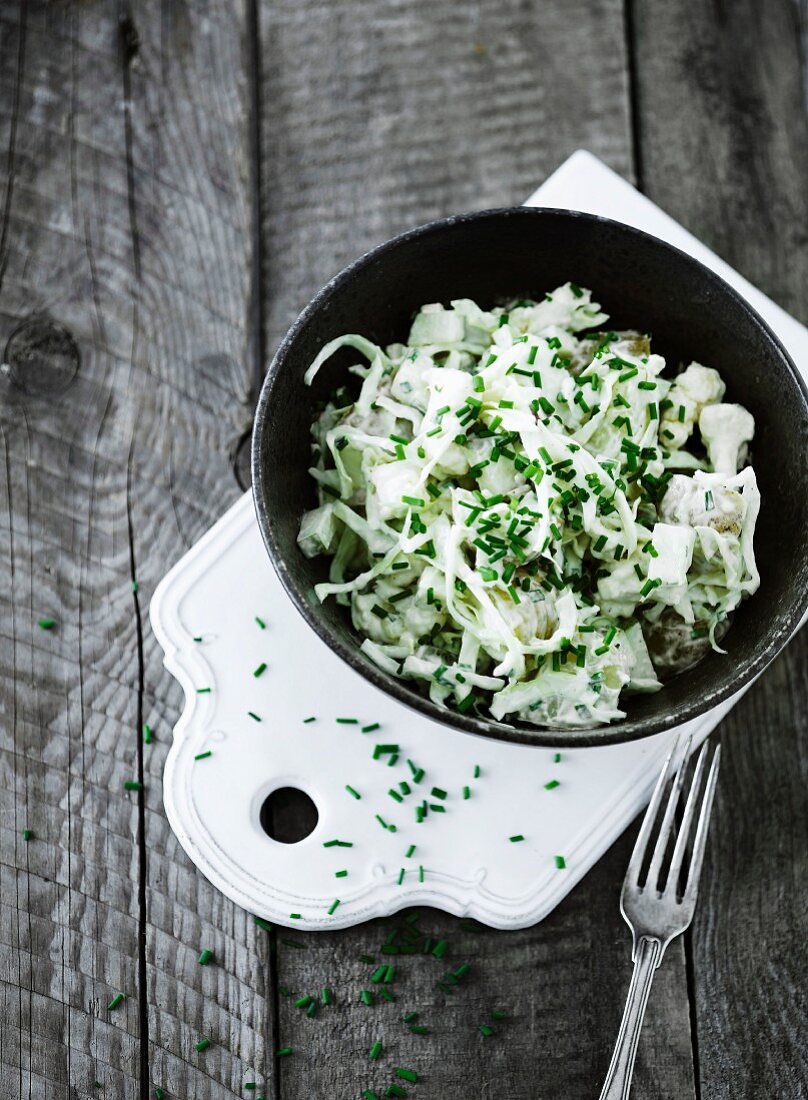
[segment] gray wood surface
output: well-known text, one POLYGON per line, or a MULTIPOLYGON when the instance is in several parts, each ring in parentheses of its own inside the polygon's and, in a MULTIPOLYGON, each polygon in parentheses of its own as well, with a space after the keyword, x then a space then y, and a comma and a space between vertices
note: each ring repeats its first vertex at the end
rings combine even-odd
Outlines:
MULTIPOLYGON (((592 1097, 606 1068, 629 976, 629 942, 616 902, 634 831, 622 838, 549 919, 522 933, 497 933, 427 910, 418 925, 450 942, 445 962, 419 955, 398 958, 394 1004, 357 1003, 381 944, 400 918, 328 935, 267 933, 212 888, 178 849, 162 809, 159 777, 182 697, 147 626, 146 607, 155 582, 237 495, 255 383, 284 328, 320 283, 359 252, 402 228, 454 210, 519 202, 576 147, 586 146, 631 179, 804 321, 808 273, 805 26, 791 0, 704 5, 695 0, 506 0, 496 5, 418 0, 276 0, 23 3, 0 7, 0 211, 0 342, 10 369, 0 372, 0 553, 8 564, 0 595, 0 1085, 8 1097, 145 1096, 158 1085, 171 1097, 240 1095, 245 1081, 273 1100, 382 1093, 396 1064, 421 1073, 414 1096, 592 1097), (309 1021, 286 993, 314 992, 331 985, 338 1003, 309 1021), (436 977, 464 960, 472 967, 454 995, 436 989, 436 977), (497 1007, 509 1014, 486 1040, 477 1029, 497 1007), (431 1034, 411 1035, 400 1017, 413 1008, 431 1034), (379 1063, 366 1058, 376 1038, 386 1045, 379 1063), (127 999, 112 1012, 105 1006, 118 989, 127 999), (283 1044, 296 1052, 278 1063, 272 1053, 283 1044), (196 961, 203 946, 215 953, 205 968, 196 961)), ((805 938, 807 642, 801 637, 766 674, 724 724, 727 751, 697 922, 658 973, 640 1053, 634 1096, 673 1099, 804 1096, 808 1069, 799 1033, 805 938)))

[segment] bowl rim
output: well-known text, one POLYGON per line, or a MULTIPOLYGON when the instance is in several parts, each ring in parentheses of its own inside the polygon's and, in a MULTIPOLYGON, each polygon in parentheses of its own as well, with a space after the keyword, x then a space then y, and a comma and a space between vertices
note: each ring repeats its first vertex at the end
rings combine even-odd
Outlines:
POLYGON ((684 706, 677 713, 586 728, 554 729, 483 720, 439 706, 402 680, 389 675, 362 656, 358 647, 347 645, 320 620, 306 600, 285 561, 275 538, 273 521, 264 505, 263 488, 270 478, 261 461, 260 452, 274 384, 298 335, 338 288, 366 266, 412 240, 467 223, 506 217, 560 218, 604 225, 677 256, 696 269, 720 292, 734 300, 774 346, 800 393, 808 420, 808 387, 780 339, 750 303, 720 275, 684 250, 642 230, 603 216, 560 208, 516 206, 467 212, 432 220, 393 236, 363 253, 328 280, 301 311, 280 342, 263 380, 254 418, 251 449, 252 493, 257 519, 267 554, 286 592, 301 616, 327 646, 370 684, 441 725, 491 740, 553 748, 593 747, 620 744, 647 738, 700 717, 749 686, 782 651, 808 610, 808 585, 786 611, 782 622, 763 648, 723 685, 684 706))

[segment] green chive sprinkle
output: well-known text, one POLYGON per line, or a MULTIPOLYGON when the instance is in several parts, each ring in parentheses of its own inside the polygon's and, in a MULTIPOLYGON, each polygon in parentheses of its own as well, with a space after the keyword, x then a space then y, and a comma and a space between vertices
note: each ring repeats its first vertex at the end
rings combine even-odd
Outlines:
POLYGON ((390 1084, 385 1092, 385 1096, 395 1098, 407 1098, 407 1092, 401 1087, 395 1084, 390 1084))
POLYGON ((442 789, 437 787, 433 787, 431 791, 431 796, 444 800, 447 798, 447 792, 442 789))
POLYGON ((313 999, 310 995, 306 994, 294 1002, 295 1007, 303 1009, 307 1007, 311 1004, 313 999))
POLYGON ((206 965, 210 962, 213 957, 213 951, 209 949, 203 949, 200 954, 198 959, 199 965, 206 965))
POLYGON ((41 629, 46 630, 50 630, 54 628, 56 624, 55 619, 51 618, 41 618, 37 624, 41 629))
POLYGON ((261 662, 253 672, 253 676, 256 678, 260 677, 267 667, 267 665, 265 662, 261 662))
POLYGON ((405 876, 405 868, 401 868, 399 874, 397 882, 398 886, 402 884, 405 876))
POLYGON ((323 987, 321 994, 321 1003, 325 1006, 329 1006, 332 1002, 332 992, 329 987, 323 987))
POLYGON ((480 1033, 485 1037, 489 1037, 493 1035, 493 1031, 491 1027, 487 1025, 480 1025, 479 1028, 480 1033))
POLYGON ((197 761, 205 759, 212 756, 212 750, 207 750, 195 755, 194 758, 197 761))
POLYGON ((555 865, 557 869, 566 869, 566 862, 564 857, 559 855, 554 856, 555 861, 555 865))
POLYGON ((357 791, 350 785, 346 785, 345 788, 348 793, 357 800, 361 800, 361 794, 357 791))
POLYGON ((335 872, 335 877, 339 878, 343 878, 348 876, 348 871, 345 869, 343 869, 335 872))
POLYGON ((509 839, 512 843, 524 841, 525 837, 521 834, 515 834, 517 835, 510 836, 509 839))
POLYGON ((132 581, 131 584, 131 591, 136 595, 139 589, 139 586, 137 581, 132 581))
POLYGON ((247 711, 248 715, 249 716, 254 720, 258 722, 262 721, 261 717, 256 714, 255 712, 249 711, 248 712, 247 711))
POLYGON ((143 740, 146 745, 152 743, 153 737, 153 733, 152 729, 148 724, 144 724, 142 732, 143 732, 143 740))
POLYGON ((32 830, 28 828, 22 829, 22 837, 25 842, 29 842, 33 835, 32 830))
POLYGON ((259 617, 255 615, 255 621, 258 626, 262 630, 266 628, 265 622, 259 617))
POLYGON ((369 1006, 373 1005, 374 1001, 373 995, 370 991, 366 990, 362 990, 360 993, 360 1000, 364 1005, 369 1006))
POLYGON ((359 720, 355 718, 347 717, 339 717, 335 720, 339 724, 349 724, 354 725, 359 724, 359 720))
MULTIPOLYGON (((102 1082, 96 1080, 96 1081, 93 1082, 93 1087, 97 1088, 101 1088, 103 1087, 102 1082)), ((157 1091, 158 1090, 155 1090, 155 1096, 157 1091)))
POLYGON ((364 1090, 362 1094, 362 1100, 380 1100, 379 1095, 371 1090, 364 1090))
POLYGON ((373 1044, 369 1052, 369 1059, 373 1061, 377 1061, 382 1051, 382 1044, 379 1040, 373 1043, 373 1044))
POLYGON ((479 765, 475 765, 474 768, 473 778, 479 778, 481 774, 481 769, 479 765))
POLYGON ((308 724, 313 722, 317 720, 315 716, 311 716, 306 718, 303 721, 304 724, 308 724))
POLYGON ((491 1018, 498 1021, 503 1020, 507 1018, 507 1013, 503 1010, 498 1009, 494 1009, 491 1013, 491 1018))
POLYGON ((368 725, 362 727, 361 732, 366 733, 374 732, 380 728, 380 723, 375 722, 368 725))
POLYGON ((411 1026, 409 1030, 412 1034, 423 1035, 429 1034, 429 1029, 424 1026, 411 1026))
POLYGON ((389 754, 397 754, 399 750, 399 746, 396 744, 378 744, 374 746, 373 755, 373 760, 378 760, 382 755, 389 754))
POLYGON ((553 779, 544 784, 544 789, 549 790, 554 789, 560 785, 560 781, 556 780, 557 779, 553 779))
POLYGON ((254 923, 259 927, 266 931, 271 931, 273 926, 270 922, 263 918, 255 915, 254 919, 254 923))
POLYGON ((440 960, 443 957, 448 947, 448 941, 444 940, 439 940, 432 949, 432 955, 440 960))
POLYGON ((293 1049, 289 1047, 283 1047, 276 1051, 276 1057, 285 1057, 290 1055, 293 1053, 293 1049))
POLYGON ((406 858, 411 858, 416 850, 416 844, 411 844, 407 850, 406 854, 406 858))
POLYGON ((419 882, 422 883, 424 882, 424 869, 422 865, 419 865, 418 873, 419 875, 419 882))
POLYGON ((115 994, 108 1004, 108 1010, 111 1011, 115 1009, 123 1002, 124 998, 124 994, 121 992, 115 994))
POLYGON ((415 1071, 404 1068, 398 1067, 395 1070, 396 1076, 411 1083, 416 1083, 418 1079, 418 1075, 415 1071))
POLYGON ((211 1046, 211 1039, 205 1038, 200 1040, 195 1044, 195 1048, 197 1052, 202 1052, 211 1046))
POLYGON ((340 904, 340 899, 335 899, 332 903, 328 910, 328 915, 333 915, 340 904))
POLYGON ((348 848, 353 847, 353 842, 348 842, 337 839, 334 839, 323 843, 323 847, 327 848, 336 847, 344 847, 348 848))
POLYGON ((165 1094, 164 1090, 160 1087, 154 1088, 154 1100, 164 1100, 165 1094))
POLYGON ((125 781, 123 785, 124 789, 128 791, 139 791, 143 789, 143 784, 138 781, 133 781, 125 781))
POLYGON ((248 1091, 254 1091, 257 1087, 255 1082, 244 1082, 243 1088, 248 1091))
POLYGON ((208 687, 203 687, 205 688, 200 688, 196 689, 198 694, 202 694, 211 693, 212 688, 208 687))
POLYGON ((560 752, 556 752, 553 757, 554 763, 560 763, 562 758, 560 752))
POLYGON ((297 920, 302 919, 302 915, 299 913, 290 913, 290 919, 294 919, 297 920))

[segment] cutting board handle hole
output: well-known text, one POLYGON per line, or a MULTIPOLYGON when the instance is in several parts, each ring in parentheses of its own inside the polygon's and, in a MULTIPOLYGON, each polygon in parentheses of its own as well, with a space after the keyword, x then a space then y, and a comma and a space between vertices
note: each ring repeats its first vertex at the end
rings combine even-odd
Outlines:
POLYGON ((317 824, 319 815, 316 805, 309 795, 297 788, 288 786, 275 789, 265 798, 261 806, 259 820, 264 832, 272 839, 283 844, 291 844, 300 842, 312 833, 317 824))

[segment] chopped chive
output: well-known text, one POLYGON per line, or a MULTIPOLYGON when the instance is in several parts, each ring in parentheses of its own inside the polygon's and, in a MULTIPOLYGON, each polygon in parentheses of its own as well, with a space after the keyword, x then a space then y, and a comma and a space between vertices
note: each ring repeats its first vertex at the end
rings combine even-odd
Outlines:
POLYGON ((467 785, 462 788, 462 796, 464 800, 470 799, 471 793, 470 789, 467 785))
POLYGON ((479 1025, 479 1030, 481 1034, 485 1037, 489 1037, 493 1035, 493 1031, 491 1027, 487 1025, 479 1025))
POLYGON ((42 618, 38 620, 38 625, 41 629, 46 630, 51 630, 56 624, 56 620, 52 618, 42 618))
POLYGON ((197 688, 196 690, 198 694, 202 694, 211 693, 212 688, 208 687, 205 687, 201 688, 197 688))
POLYGON ((479 778, 481 774, 481 768, 477 763, 474 767, 473 778, 479 778))
POLYGON ((213 957, 213 951, 209 949, 203 949, 200 954, 198 959, 199 965, 206 965, 210 962, 213 957))
POLYGON ((376 722, 362 727, 361 732, 366 733, 374 732, 380 728, 380 723, 376 722))
POLYGON ((423 1035, 429 1034, 429 1029, 424 1026, 411 1026, 409 1030, 412 1034, 423 1035))
POLYGON ((146 745, 152 743, 153 737, 153 733, 152 728, 147 724, 143 724, 143 740, 146 745))
POLYGON ((553 759, 554 763, 560 763, 562 758, 560 752, 556 752, 558 753, 555 753, 553 759))
POLYGON ((401 1087, 395 1084, 390 1084, 385 1091, 385 1097, 396 1098, 407 1098, 407 1092, 401 1087))
POLYGON ((276 1051, 276 1057, 285 1057, 290 1055, 293 1053, 293 1049, 290 1047, 283 1047, 276 1051))
POLYGON ((361 1001, 364 1005, 369 1006, 373 1005, 374 1001, 373 995, 370 991, 366 990, 361 990, 359 996, 361 1001))
POLYGON ((418 1075, 415 1071, 400 1067, 396 1067, 395 1072, 398 1077, 411 1083, 416 1083, 418 1079, 418 1075))
POLYGON ((340 899, 335 899, 332 903, 328 910, 328 915, 333 915, 340 904, 340 899))
POLYGON ((343 878, 348 876, 348 870, 344 869, 335 872, 335 877, 339 878, 343 878))
POLYGON ((299 913, 294 912, 296 913, 290 913, 290 919, 294 919, 297 920, 302 919, 302 915, 299 913))
POLYGON ((503 1020, 507 1018, 507 1014, 505 1011, 498 1009, 494 1009, 491 1013, 491 1018, 498 1021, 503 1020))
POLYGON ((133 781, 125 781, 123 785, 124 789, 128 791, 139 791, 143 789, 143 783, 137 781, 133 781))
POLYGON ((444 800, 447 798, 447 792, 442 789, 437 787, 433 787, 431 791, 431 796, 444 800))
POLYGON ((355 788, 348 784, 346 784, 345 789, 351 796, 358 800, 360 800, 362 796, 355 788))
POLYGON ((517 835, 510 836, 509 839, 512 843, 524 841, 525 837, 521 834, 515 834, 517 835))
POLYGON ((362 1100, 380 1100, 378 1094, 371 1090, 367 1089, 362 1092, 362 1100))
POLYGON ((369 1059, 373 1061, 377 1061, 382 1051, 382 1043, 379 1041, 375 1041, 370 1049, 369 1055, 369 1059))
POLYGON ((160 1087, 156 1087, 153 1094, 154 1096, 154 1100, 164 1100, 165 1094, 164 1090, 160 1087))
POLYGON ((256 678, 260 677, 267 667, 267 665, 265 662, 261 662, 253 672, 253 676, 256 678))
POLYGON ((133 594, 137 594, 139 589, 138 581, 133 580, 131 583, 131 590, 133 594))
POLYGON ((422 883, 424 882, 424 867, 421 865, 419 865, 418 873, 419 877, 419 882, 422 883))
POLYGON ((323 987, 321 994, 321 1003, 325 1006, 329 1006, 332 1002, 332 993, 329 987, 323 987))
POLYGON ((261 630, 266 629, 266 624, 260 617, 256 616, 254 620, 261 630))
POLYGON ((344 847, 348 848, 353 847, 353 842, 348 842, 337 839, 334 839, 323 843, 323 847, 327 848, 336 847, 344 847))
POLYGON ((416 844, 411 844, 407 850, 406 854, 406 858, 411 858, 416 850, 416 844))
POLYGON ((373 755, 373 760, 378 760, 382 755, 389 754, 397 754, 399 750, 399 746, 396 744, 378 744, 374 746, 373 755))
POLYGON ((202 752, 195 755, 193 759, 198 761, 212 756, 212 750, 207 750, 202 752))
POLYGON ((111 1011, 115 1009, 122 1003, 124 999, 124 994, 121 992, 117 992, 109 1002, 107 1008, 111 1011))
POLYGON ((439 959, 443 958, 448 947, 448 941, 444 940, 439 940, 433 947, 431 952, 433 956, 439 959))
POLYGON ((339 717, 335 720, 339 724, 349 724, 354 725, 359 724, 359 720, 355 718, 349 717, 339 717))
POLYGON ((248 1091, 252 1091, 256 1090, 257 1086, 255 1082, 244 1082, 243 1088, 248 1091))
POLYGON ((311 1003, 313 999, 310 995, 306 994, 294 1002, 295 1007, 300 1008, 305 1008, 311 1003))
POLYGON ((258 722, 262 721, 261 717, 254 712, 248 710, 247 714, 254 720, 258 722))
POLYGON ((303 724, 309 724, 317 720, 315 716, 311 716, 309 717, 308 717, 303 720, 303 724))
POLYGON ((556 780, 557 779, 553 779, 544 784, 544 789, 550 790, 554 789, 560 785, 560 781, 556 780))
POLYGON ((406 873, 405 868, 401 868, 399 874, 397 882, 398 885, 402 885, 406 873))
POLYGON ((24 828, 21 835, 24 841, 27 842, 34 836, 32 830, 28 828, 24 828))
POLYGON ((554 858, 556 869, 566 869, 566 861, 564 857, 557 854, 554 858))
POLYGON ((401 794, 396 790, 391 788, 388 792, 389 796, 393 798, 397 803, 403 803, 403 799, 401 794))
POLYGON ((198 1052, 203 1052, 211 1046, 211 1039, 205 1038, 198 1041, 195 1045, 195 1050, 198 1052))

